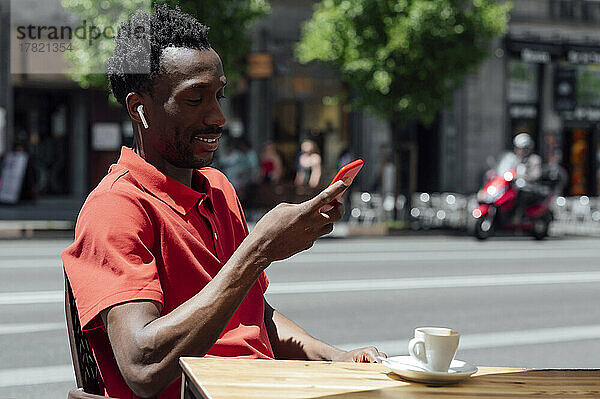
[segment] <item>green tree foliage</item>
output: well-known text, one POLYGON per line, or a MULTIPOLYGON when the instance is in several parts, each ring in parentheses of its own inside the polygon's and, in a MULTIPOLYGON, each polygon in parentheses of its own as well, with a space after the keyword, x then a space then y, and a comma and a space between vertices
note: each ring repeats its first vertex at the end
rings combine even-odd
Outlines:
MULTIPOLYGON (((246 63, 245 58, 248 52, 248 43, 246 36, 248 29, 259 18, 266 15, 270 12, 269 0, 155 0, 155 3, 166 3, 172 6, 179 5, 183 11, 195 16, 201 22, 211 28, 208 38, 211 45, 220 56, 224 66, 224 70, 229 82, 234 82, 244 71, 246 63)), ((229 88, 234 86, 228 84, 229 88)))
MULTIPOLYGON (((89 25, 118 28, 121 22, 127 21, 129 16, 138 10, 147 8, 149 4, 166 3, 173 7, 179 5, 183 11, 195 16, 201 22, 210 27, 209 40, 212 46, 221 56, 228 79, 233 82, 243 71, 244 61, 247 49, 246 31, 256 19, 267 14, 270 10, 268 0, 157 0, 151 1, 147 0, 62 0, 63 6, 89 25)), ((112 39, 101 38, 90 45, 86 43, 89 38, 81 39, 74 37, 72 51, 65 53, 73 71, 72 76, 82 87, 107 87, 107 78, 101 71, 105 71, 105 64, 114 51, 114 43, 112 39)), ((109 34, 116 35, 116 31, 110 31, 109 34)))
MULTIPOLYGON (((97 87, 108 87, 108 81, 106 75, 101 72, 106 70, 105 65, 114 50, 114 43, 112 39, 108 39, 103 35, 96 40, 89 42, 89 37, 81 38, 81 35, 73 35, 71 51, 65 52, 65 57, 72 69, 71 78, 78 82, 82 88, 97 87)), ((123 1, 111 0, 62 0, 63 7, 79 18, 78 23, 81 27, 85 21, 87 30, 91 26, 101 27, 102 31, 107 28, 106 36, 111 37, 116 35, 116 30, 122 21, 126 21, 130 15, 149 4, 149 0, 127 0, 123 1)))
POLYGON ((402 124, 415 117, 426 123, 431 123, 437 112, 466 74, 472 71, 489 55, 492 40, 505 32, 511 4, 491 0, 324 0, 316 4, 313 16, 303 27, 301 40, 296 47, 297 58, 304 63, 316 60, 327 62, 340 70, 343 78, 358 94, 357 105, 368 109, 381 116, 402 124))

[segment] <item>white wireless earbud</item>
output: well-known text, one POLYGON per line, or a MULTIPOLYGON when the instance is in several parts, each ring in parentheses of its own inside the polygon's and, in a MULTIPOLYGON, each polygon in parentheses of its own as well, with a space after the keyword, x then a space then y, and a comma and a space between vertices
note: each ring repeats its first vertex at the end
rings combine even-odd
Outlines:
POLYGON ((140 104, 137 108, 137 111, 142 121, 144 128, 148 129, 149 126, 147 121, 145 118, 143 111, 143 105, 140 104))

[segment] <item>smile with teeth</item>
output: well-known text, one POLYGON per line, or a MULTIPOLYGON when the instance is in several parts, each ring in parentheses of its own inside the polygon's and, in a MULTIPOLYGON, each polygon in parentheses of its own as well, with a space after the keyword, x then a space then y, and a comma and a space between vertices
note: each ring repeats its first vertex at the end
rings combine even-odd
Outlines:
POLYGON ((197 139, 203 142, 209 143, 213 143, 218 141, 218 139, 214 138, 216 139, 211 139, 199 137, 195 137, 195 139, 197 139))

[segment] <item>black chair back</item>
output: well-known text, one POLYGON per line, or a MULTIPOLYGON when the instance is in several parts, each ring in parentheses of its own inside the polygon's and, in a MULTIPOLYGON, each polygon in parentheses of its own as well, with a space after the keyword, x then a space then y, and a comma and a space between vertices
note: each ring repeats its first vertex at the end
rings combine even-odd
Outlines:
POLYGON ((83 388, 83 391, 88 394, 95 394, 99 395, 103 393, 100 387, 99 378, 99 371, 91 348, 85 334, 82 330, 75 301, 67 275, 65 274, 65 311, 72 359, 78 388, 83 388))

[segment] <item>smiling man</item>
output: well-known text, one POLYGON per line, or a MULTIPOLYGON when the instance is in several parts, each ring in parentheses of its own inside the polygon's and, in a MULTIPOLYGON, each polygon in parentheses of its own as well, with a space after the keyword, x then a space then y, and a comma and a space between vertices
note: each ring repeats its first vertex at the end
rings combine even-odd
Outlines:
POLYGON ((269 283, 264 271, 271 263, 309 248, 317 238, 329 232, 344 213, 339 203, 327 213, 319 210, 347 187, 340 181, 305 203, 279 205, 265 215, 250 234, 234 189, 222 173, 210 167, 225 121, 219 104, 226 82, 220 58, 207 41, 208 28, 181 11, 158 6, 154 14, 139 12, 119 31, 114 55, 107 64, 112 93, 126 109, 134 127, 136 150, 123 147, 118 161, 88 197, 78 217, 74 243, 63 252, 62 258, 74 293, 81 322, 97 360, 105 393, 118 398, 148 397, 177 398, 180 393, 179 356, 213 356, 374 362, 379 352, 373 346, 346 352, 319 341, 271 307, 263 297, 269 283), (135 26, 149 27, 149 35, 142 41, 130 30, 135 26), (130 73, 144 66, 148 67, 146 73, 130 73))

